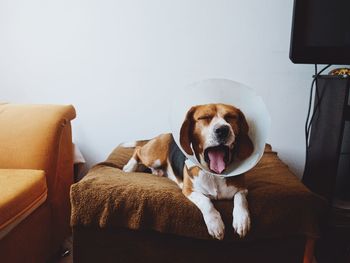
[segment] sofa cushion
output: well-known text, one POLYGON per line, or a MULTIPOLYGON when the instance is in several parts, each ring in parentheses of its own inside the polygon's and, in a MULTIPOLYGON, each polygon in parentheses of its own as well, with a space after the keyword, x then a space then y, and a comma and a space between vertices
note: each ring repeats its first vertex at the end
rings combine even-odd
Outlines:
POLYGON ((12 169, 0 169, 0 239, 4 236, 21 221, 23 220, 40 205, 46 200, 47 194, 47 189, 45 175, 44 171, 40 170, 12 169))
MULTIPOLYGON (((131 156, 133 149, 118 147, 111 154, 106 161, 93 167, 83 180, 71 187, 72 216, 71 221, 72 226, 89 226, 103 228, 123 227, 136 230, 154 230, 159 232, 203 239, 210 239, 201 213, 197 207, 184 196, 178 186, 169 179, 144 173, 125 173, 121 169, 131 156)), ((309 191, 278 157, 276 152, 272 151, 271 147, 267 146, 262 158, 256 167, 246 173, 246 183, 248 190, 248 200, 252 223, 252 227, 245 240, 292 236, 304 236, 315 238, 319 235, 318 223, 326 207, 326 201, 309 191)), ((225 200, 212 201, 221 214, 226 227, 225 239, 239 239, 237 235, 233 233, 232 222, 232 216, 233 202, 225 200)))

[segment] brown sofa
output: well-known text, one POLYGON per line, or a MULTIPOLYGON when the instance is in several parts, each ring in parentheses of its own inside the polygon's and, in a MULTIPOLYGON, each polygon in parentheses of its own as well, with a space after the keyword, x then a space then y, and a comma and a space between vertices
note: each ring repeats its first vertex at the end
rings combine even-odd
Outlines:
POLYGON ((319 222, 326 208, 325 200, 309 191, 278 157, 268 144, 263 156, 257 166, 246 174, 246 183, 249 191, 248 200, 252 223, 252 229, 244 239, 240 239, 232 230, 232 216, 233 202, 226 200, 213 201, 215 206, 221 214, 225 225, 225 237, 223 241, 213 240, 208 233, 199 209, 184 196, 176 184, 170 180, 145 173, 125 173, 121 169, 132 155, 133 148, 117 147, 105 161, 93 167, 83 179, 71 187, 72 216, 71 221, 73 228, 73 255, 75 263, 98 262, 203 262, 291 262, 311 262, 313 241, 319 237, 319 222))
POLYGON ((29 262, 37 263, 44 262, 57 251, 62 241, 70 233, 69 222, 70 214, 69 191, 70 186, 73 182, 73 153, 71 129, 70 121, 75 118, 75 109, 71 106, 45 105, 30 105, 0 104, 0 236, 0 261, 4 263, 29 262))

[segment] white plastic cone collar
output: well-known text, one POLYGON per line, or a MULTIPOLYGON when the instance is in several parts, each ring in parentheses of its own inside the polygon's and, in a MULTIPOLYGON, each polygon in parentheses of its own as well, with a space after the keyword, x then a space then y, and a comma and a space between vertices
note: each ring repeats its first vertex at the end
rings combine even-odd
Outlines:
POLYGON ((184 90, 177 93, 173 99, 170 109, 170 127, 175 141, 187 158, 192 162, 208 172, 217 176, 227 177, 239 175, 253 168, 259 161, 263 154, 271 122, 269 114, 263 100, 251 89, 243 84, 234 81, 223 79, 210 79, 194 83, 190 85, 184 90), (232 105, 240 109, 245 116, 249 126, 249 136, 254 145, 254 150, 250 157, 242 161, 237 159, 221 174, 216 174, 210 171, 199 163, 195 156, 187 154, 182 148, 180 144, 180 130, 188 111, 193 106, 211 103, 222 103, 232 105))

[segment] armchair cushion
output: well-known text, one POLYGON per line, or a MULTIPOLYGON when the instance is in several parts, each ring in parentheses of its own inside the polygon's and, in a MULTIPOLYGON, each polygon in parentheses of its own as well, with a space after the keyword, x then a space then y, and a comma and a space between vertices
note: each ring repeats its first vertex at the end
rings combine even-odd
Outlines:
POLYGON ((0 169, 0 239, 4 236, 14 227, 25 218, 46 200, 47 196, 47 189, 45 175, 44 171, 40 170, 12 169, 0 169))

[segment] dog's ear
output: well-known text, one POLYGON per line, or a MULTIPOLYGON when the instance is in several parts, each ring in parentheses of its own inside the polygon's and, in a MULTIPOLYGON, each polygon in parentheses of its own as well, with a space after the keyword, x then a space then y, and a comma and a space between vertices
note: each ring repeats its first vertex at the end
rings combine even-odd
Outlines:
POLYGON ((239 110, 239 129, 240 129, 238 137, 238 148, 237 157, 241 160, 243 160, 249 157, 252 153, 254 149, 254 146, 248 134, 249 130, 249 127, 245 117, 243 113, 239 110))
POLYGON ((196 108, 197 107, 191 107, 191 109, 187 112, 186 117, 181 127, 180 134, 180 142, 181 146, 186 153, 190 155, 193 155, 193 152, 191 146, 192 141, 193 121, 193 114, 196 108))

